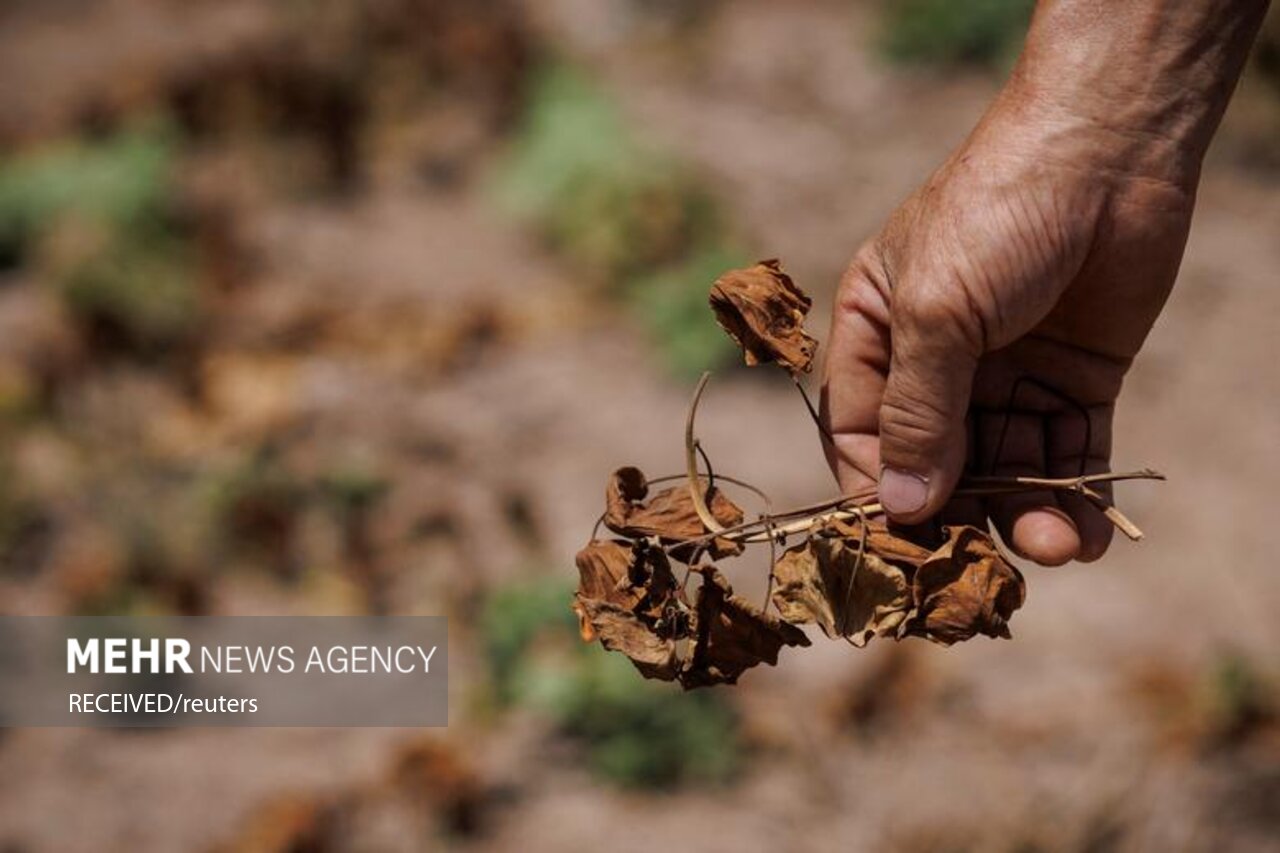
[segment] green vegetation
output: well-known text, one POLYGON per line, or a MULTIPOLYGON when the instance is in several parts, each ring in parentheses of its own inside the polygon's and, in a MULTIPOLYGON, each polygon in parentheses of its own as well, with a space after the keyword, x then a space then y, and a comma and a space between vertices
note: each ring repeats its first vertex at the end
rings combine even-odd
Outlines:
POLYGON ((731 249, 723 217, 708 191, 684 168, 663 152, 645 144, 623 120, 612 101, 579 72, 561 65, 545 69, 533 85, 522 126, 496 188, 506 209, 534 225, 550 246, 588 275, 608 285, 606 289, 632 306, 675 374, 685 377, 733 357, 721 332, 705 322, 707 290, 723 269, 746 262, 741 254, 731 249))
POLYGON ((672 687, 642 680, 626 660, 578 639, 576 621, 568 607, 573 590, 561 582, 539 581, 506 587, 490 595, 481 617, 483 640, 496 698, 502 706, 524 705, 548 716, 561 734, 582 746, 587 767, 603 778, 625 787, 668 788, 691 783, 726 783, 739 764, 738 718, 719 693, 706 691, 683 694, 672 687))
POLYGON ((509 210, 534 222, 552 246, 591 273, 610 281, 677 259, 716 232, 714 205, 706 194, 669 157, 637 141, 608 98, 579 73, 560 65, 543 71, 533 85, 525 117, 497 191, 509 210))
POLYGON ((939 66, 966 65, 997 69, 1008 66, 1020 46, 1034 6, 1034 0, 972 0, 968 3, 949 0, 897 0, 886 4, 882 48, 890 59, 897 62, 939 66))
POLYGON ((52 260, 53 283, 73 313, 142 351, 158 351, 179 343, 196 330, 199 309, 197 288, 186 245, 171 234, 140 240, 130 235, 109 235, 86 251, 76 251, 52 260))
POLYGON ((171 177, 174 141, 163 125, 145 124, 103 140, 68 142, 14 158, 0 168, 0 263, 33 265, 47 283, 59 293, 75 317, 118 342, 142 352, 160 351, 181 341, 193 332, 198 318, 198 297, 189 246, 171 211, 171 177))
POLYGON ((1232 745, 1244 740, 1261 728, 1275 722, 1280 715, 1273 689, 1252 659, 1237 652, 1229 652, 1222 655, 1215 661, 1208 678, 1208 729, 1212 740, 1220 745, 1232 745))
POLYGON ((320 478, 318 484, 320 492, 340 519, 346 520, 367 513, 372 510, 390 489, 391 483, 385 476, 373 467, 362 463, 347 463, 328 470, 320 478))
POLYGON ((0 244, 6 254, 20 255, 33 241, 67 215, 117 231, 135 233, 161 229, 168 195, 172 140, 161 127, 145 126, 100 142, 68 142, 47 146, 32 154, 19 156, 0 166, 0 244))
POLYGON ((566 646, 577 630, 576 621, 567 603, 572 597, 572 588, 562 583, 545 580, 511 585, 497 589, 489 594, 482 612, 480 625, 484 652, 489 668, 497 701, 503 705, 515 704, 527 691, 523 682, 529 668, 531 645, 542 636, 549 636, 561 646, 566 646))

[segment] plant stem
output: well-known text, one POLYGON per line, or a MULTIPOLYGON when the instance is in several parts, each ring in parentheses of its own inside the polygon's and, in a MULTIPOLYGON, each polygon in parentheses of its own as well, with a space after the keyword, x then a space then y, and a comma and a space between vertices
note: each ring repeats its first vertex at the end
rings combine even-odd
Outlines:
MULTIPOLYGON (((696 387, 687 414, 685 432, 686 479, 696 514, 711 533, 679 544, 695 544, 718 537, 745 544, 767 542, 796 533, 809 531, 837 520, 846 520, 884 514, 884 508, 877 502, 858 503, 874 497, 874 491, 841 497, 794 510, 775 513, 770 511, 754 520, 727 528, 715 519, 707 505, 697 464, 698 442, 694 433, 697 408, 711 374, 704 371, 696 387), (783 525, 777 522, 788 519, 783 525)), ((962 478, 953 494, 957 497, 993 496, 1048 490, 1075 492, 1097 507, 1123 534, 1136 541, 1144 534, 1135 524, 1091 486, 1095 484, 1131 480, 1165 480, 1163 475, 1149 468, 1126 472, 1093 474, 1064 478, 979 476, 962 478)))
POLYGON ((694 434, 694 427, 697 408, 702 394, 711 376, 710 372, 704 372, 697 385, 687 413, 685 435, 686 471, 691 498, 696 512, 704 526, 713 533, 717 533, 725 529, 714 517, 707 506, 697 468, 697 455, 698 444, 694 434))

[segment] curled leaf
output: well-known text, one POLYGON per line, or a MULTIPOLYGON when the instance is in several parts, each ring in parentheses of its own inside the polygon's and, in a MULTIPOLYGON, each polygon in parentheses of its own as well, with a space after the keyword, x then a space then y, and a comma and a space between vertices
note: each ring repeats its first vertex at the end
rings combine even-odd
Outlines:
POLYGON ((761 611, 733 594, 729 584, 712 565, 698 568, 704 577, 695 608, 690 610, 661 550, 638 543, 593 540, 576 556, 581 579, 573 604, 583 641, 599 640, 606 649, 624 653, 645 677, 680 681, 685 688, 735 682, 743 670, 763 662, 775 664, 782 645, 809 645, 802 631, 761 611), (682 644, 677 641, 693 639, 692 647, 682 644))
MULTIPOLYGON (((630 584, 631 570, 635 560, 634 548, 631 543, 612 540, 594 540, 577 553, 575 560, 579 573, 578 598, 611 602, 631 610, 643 595, 643 589, 630 584)), ((591 639, 584 631, 584 639, 591 639)))
POLYGON ((587 603, 604 603, 633 615, 655 630, 670 634, 681 608, 679 587, 664 553, 645 544, 607 540, 593 540, 576 555, 576 562, 579 572, 579 586, 575 596, 574 610, 578 614, 580 631, 583 639, 589 642, 596 637, 596 627, 588 616, 587 603))
POLYGON ((863 647, 872 637, 892 634, 905 618, 911 605, 910 583, 903 569, 883 559, 870 548, 870 539, 865 543, 855 538, 814 538, 784 552, 773 567, 774 579, 773 602, 784 620, 793 624, 815 622, 828 637, 845 637, 856 646, 863 647))
POLYGON ((948 527, 948 541, 923 562, 915 573, 912 586, 914 607, 900 633, 922 636, 944 645, 966 640, 979 633, 994 637, 1010 637, 1007 621, 1025 600, 1025 583, 1021 574, 999 552, 989 534, 974 527, 948 527))
POLYGON ((918 566, 932 555, 931 550, 909 540, 896 535, 883 522, 868 520, 864 522, 855 520, 846 521, 832 520, 826 525, 843 539, 857 543, 865 537, 867 550, 884 560, 906 568, 913 568, 918 566))
MULTIPOLYGON (((676 643, 672 638, 662 636, 634 613, 606 601, 587 599, 579 599, 575 604, 580 620, 590 627, 592 637, 598 637, 604 648, 625 654, 645 677, 666 680, 674 680, 679 672, 676 643)), ((588 638, 584 630, 584 640, 588 638)))
MULTIPOLYGON (((687 487, 682 485, 665 489, 650 495, 647 479, 638 468, 625 467, 613 472, 606 490, 605 526, 619 535, 635 538, 656 537, 668 544, 699 538, 710 532, 700 520, 687 487)), ((718 489, 713 486, 708 488, 705 498, 713 517, 725 527, 735 526, 743 522, 743 511, 718 489)), ((718 536, 703 551, 715 559, 740 553, 742 547, 718 536)), ((682 560, 692 559, 695 548, 689 546, 673 549, 672 554, 682 560)))
POLYGON ((742 672, 760 663, 776 665, 778 653, 783 646, 807 646, 811 643, 801 630, 760 610, 735 594, 727 581, 712 565, 699 568, 704 579, 698 595, 695 611, 696 641, 693 649, 679 676, 682 685, 688 689, 722 683, 735 683, 742 672))
POLYGON ((646 477, 641 470, 633 466, 626 466, 613 471, 606 487, 606 510, 605 521, 611 528, 624 525, 635 509, 635 505, 642 503, 648 494, 649 487, 646 477))
POLYGON ((750 366, 775 361, 790 370, 793 375, 810 370, 817 344, 815 339, 805 333, 803 323, 813 301, 782 270, 778 260, 764 260, 752 267, 726 272, 713 285, 709 300, 719 325, 743 348, 745 362, 750 366))

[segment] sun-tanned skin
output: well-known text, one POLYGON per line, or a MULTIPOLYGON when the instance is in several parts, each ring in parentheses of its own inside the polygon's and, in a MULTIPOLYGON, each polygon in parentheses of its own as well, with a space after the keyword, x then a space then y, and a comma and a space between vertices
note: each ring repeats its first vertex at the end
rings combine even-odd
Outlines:
POLYGON ((968 139, 856 254, 839 287, 823 378, 823 415, 835 440, 827 453, 844 493, 865 491, 878 473, 881 500, 896 522, 918 523, 935 516, 980 522, 987 515, 1015 551, 1046 566, 1099 558, 1108 546, 1112 528, 1101 514, 1075 496, 1031 493, 984 502, 949 499, 961 472, 1073 476, 1086 456, 1089 472, 1109 470, 1112 415, 1122 380, 1173 287, 1187 237, 1203 156, 1221 118, 1268 6, 1268 0, 1040 0, 1020 59, 1009 81, 968 139), (994 458, 1013 383, 1022 376, 1034 380, 1021 383, 998 460, 994 458), (1091 429, 1071 401, 1089 407, 1091 429))

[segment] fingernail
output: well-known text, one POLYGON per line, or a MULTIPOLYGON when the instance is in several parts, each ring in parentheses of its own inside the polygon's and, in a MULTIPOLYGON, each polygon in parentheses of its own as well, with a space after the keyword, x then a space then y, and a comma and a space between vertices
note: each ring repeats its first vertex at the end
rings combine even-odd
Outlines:
POLYGON ((885 510, 891 514, 908 514, 920 510, 926 503, 928 496, 928 482, 926 478, 913 473, 887 467, 881 470, 879 485, 880 500, 885 510))

